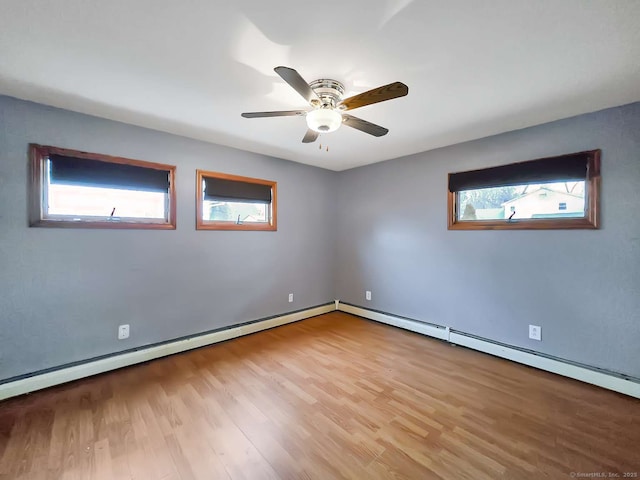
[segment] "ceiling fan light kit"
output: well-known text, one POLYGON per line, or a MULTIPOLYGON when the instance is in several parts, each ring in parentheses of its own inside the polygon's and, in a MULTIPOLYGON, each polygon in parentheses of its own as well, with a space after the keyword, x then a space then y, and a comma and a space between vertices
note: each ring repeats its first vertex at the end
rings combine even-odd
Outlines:
POLYGON ((329 133, 337 130, 342 123, 342 116, 337 110, 326 108, 320 108, 307 113, 306 120, 308 127, 312 130, 319 133, 329 133))
POLYGON ((401 97, 408 94, 408 87, 399 81, 344 99, 344 87, 342 83, 331 79, 321 79, 308 83, 303 79, 297 71, 289 67, 279 66, 274 69, 278 75, 301 95, 314 109, 308 112, 302 111, 250 112, 242 113, 243 118, 258 118, 284 116, 298 116, 305 114, 308 129, 302 140, 303 143, 312 143, 318 138, 319 134, 334 132, 343 124, 377 137, 386 135, 388 129, 347 114, 341 112, 401 97))

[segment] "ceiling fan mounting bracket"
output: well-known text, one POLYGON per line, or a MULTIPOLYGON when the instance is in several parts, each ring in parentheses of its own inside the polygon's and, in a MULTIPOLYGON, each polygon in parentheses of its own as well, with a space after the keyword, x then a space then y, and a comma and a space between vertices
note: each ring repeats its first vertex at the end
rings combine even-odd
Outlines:
POLYGON ((320 102, 315 99, 311 102, 314 107, 331 108, 336 108, 339 102, 341 101, 344 94, 344 88, 343 84, 335 80, 329 79, 319 79, 311 82, 309 85, 319 98, 320 102))

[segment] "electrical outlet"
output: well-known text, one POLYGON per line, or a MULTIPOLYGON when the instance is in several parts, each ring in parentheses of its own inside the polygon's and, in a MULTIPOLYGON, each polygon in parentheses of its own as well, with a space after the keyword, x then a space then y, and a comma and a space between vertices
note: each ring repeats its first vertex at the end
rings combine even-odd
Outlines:
POLYGON ((291 303, 294 301, 294 294, 292 293, 291 292, 288 296, 288 302, 291 303))
POLYGON ((539 326, 533 325, 529 325, 529 338, 534 340, 541 341, 541 327, 539 326))
POLYGON ((373 298, 372 297, 371 291, 366 291, 365 293, 365 297, 367 301, 369 301, 373 298))
POLYGON ((123 325, 118 326, 118 339, 121 340, 129 338, 130 332, 130 326, 127 324, 123 325))

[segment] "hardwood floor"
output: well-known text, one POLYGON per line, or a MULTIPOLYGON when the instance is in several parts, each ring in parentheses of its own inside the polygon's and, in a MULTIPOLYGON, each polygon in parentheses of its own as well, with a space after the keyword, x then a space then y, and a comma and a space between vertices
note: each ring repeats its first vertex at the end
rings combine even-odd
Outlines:
POLYGON ((0 479, 183 479, 330 479, 334 478, 485 479, 568 479, 583 474, 640 476, 640 401, 602 389, 384 325, 337 312, 238 339, 71 383, 0 403, 0 479))

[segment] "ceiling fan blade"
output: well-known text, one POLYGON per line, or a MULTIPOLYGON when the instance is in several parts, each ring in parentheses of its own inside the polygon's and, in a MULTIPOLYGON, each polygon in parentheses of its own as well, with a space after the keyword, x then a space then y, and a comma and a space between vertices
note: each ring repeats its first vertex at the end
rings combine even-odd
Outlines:
POLYGON ((313 130, 309 129, 308 129, 305 135, 302 140, 302 143, 311 143, 315 142, 319 135, 319 133, 313 130))
POLYGON ((296 70, 288 67, 279 66, 274 69, 277 74, 303 97, 308 103, 312 104, 320 101, 319 97, 309 85, 296 70))
POLYGON ((404 84, 400 82, 396 82, 383 86, 379 87, 357 95, 348 98, 339 103, 339 108, 343 110, 349 110, 389 100, 401 97, 408 94, 408 87, 404 84))
POLYGON ((281 111, 259 112, 250 112, 242 113, 241 116, 245 118, 256 118, 269 117, 292 116, 301 116, 307 113, 306 111, 300 110, 296 110, 292 111, 281 111))
POLYGON ((348 126, 359 130, 374 136, 379 137, 383 136, 387 134, 389 130, 385 128, 380 126, 350 115, 346 114, 342 114, 343 124, 348 126))

